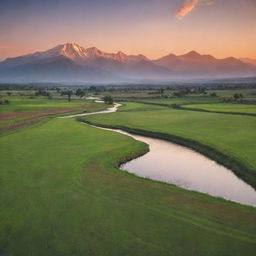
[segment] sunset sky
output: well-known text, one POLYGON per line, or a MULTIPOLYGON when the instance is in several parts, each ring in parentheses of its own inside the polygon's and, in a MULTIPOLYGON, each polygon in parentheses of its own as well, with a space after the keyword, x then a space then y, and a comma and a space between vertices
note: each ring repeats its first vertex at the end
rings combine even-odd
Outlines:
POLYGON ((104 51, 113 52, 122 51, 129 54, 136 54, 141 53, 151 58, 156 58, 170 53, 183 54, 194 49, 203 54, 211 54, 219 58, 230 56, 256 58, 256 0, 72 0, 0 0, 0 60, 11 57, 48 49, 60 44, 68 42, 75 42, 87 48, 95 46, 104 51))

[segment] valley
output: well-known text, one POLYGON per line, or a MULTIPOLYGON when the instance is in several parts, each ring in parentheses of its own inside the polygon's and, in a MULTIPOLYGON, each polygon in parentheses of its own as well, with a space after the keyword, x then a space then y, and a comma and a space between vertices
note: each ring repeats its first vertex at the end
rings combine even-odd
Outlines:
MULTIPOLYGON (((135 99, 125 98, 131 93, 120 90, 114 93, 109 91, 99 94, 87 89, 87 97, 104 97, 104 95, 122 95, 121 106, 118 112, 94 115, 85 115, 89 112, 100 111, 113 106, 82 99, 73 92, 70 103, 66 95, 61 96, 61 88, 59 93, 55 90, 47 90, 53 97, 43 96, 35 96, 31 100, 31 95, 38 91, 22 91, 23 96, 19 96, 20 91, 2 91, 2 99, 9 99, 9 104, 1 105, 1 116, 6 115, 13 118, 7 122, 19 122, 20 115, 28 114, 25 118, 40 115, 46 117, 43 121, 33 125, 28 125, 8 131, 3 131, 0 137, 1 149, 0 160, 3 167, 0 174, 1 179, 1 202, 4 206, 1 211, 0 236, 1 254, 6 255, 11 253, 15 255, 36 253, 36 255, 77 255, 81 252, 85 254, 138 255, 241 255, 253 255, 256 247, 255 220, 256 216, 255 207, 244 205, 181 188, 177 186, 139 177, 119 169, 120 164, 144 154, 149 150, 147 145, 125 135, 88 126, 81 121, 103 126, 117 128, 130 132, 171 141, 193 149, 230 168, 240 178, 255 188, 255 165, 254 161, 255 117, 251 116, 201 112, 172 108, 173 104, 197 104, 214 108, 223 106, 223 110, 227 111, 225 104, 219 102, 220 98, 196 95, 166 99, 157 98, 137 99, 145 92, 137 91, 135 99), (79 113, 84 116, 69 118, 59 118, 64 112, 67 117, 71 113, 79 113)), ((239 104, 229 104, 232 109, 238 108, 253 109, 253 105, 239 104)), ((180 105, 187 108, 191 105, 180 105)), ((158 89, 149 91, 156 93, 158 89)))
POLYGON ((256 256, 256 32, 256 0, 138 0, 0 0, 0 256, 256 256))

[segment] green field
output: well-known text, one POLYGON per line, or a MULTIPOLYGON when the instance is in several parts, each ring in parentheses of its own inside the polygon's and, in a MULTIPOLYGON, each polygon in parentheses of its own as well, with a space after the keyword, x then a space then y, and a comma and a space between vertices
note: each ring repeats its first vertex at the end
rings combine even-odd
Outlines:
MULTIPOLYGON (((1 121, 1 124, 20 122, 44 113, 47 117, 40 122, 0 135, 0 161, 1 165, 0 178, 1 195, 0 200, 0 256, 51 255, 116 255, 227 256, 254 255, 256 248, 256 208, 242 205, 199 193, 184 190, 175 186, 140 178, 117 169, 119 163, 143 153, 147 150, 147 146, 125 135, 90 127, 73 119, 49 118, 69 112, 95 111, 107 107, 103 104, 97 104, 91 101, 75 100, 68 102, 64 100, 41 98, 32 99, 11 97, 11 105, 2 105, 1 116, 10 115, 11 119, 1 121)), ((157 132, 168 133, 195 140, 215 148, 233 157, 252 170, 256 171, 255 150, 255 117, 209 113, 196 111, 176 110, 172 108, 145 104, 124 102, 118 113, 81 117, 86 120, 104 125, 121 126, 157 132)))
MULTIPOLYGON (((219 256, 224 255, 254 255, 256 247, 256 212, 255 208, 243 206, 194 192, 189 192, 173 186, 142 179, 116 169, 117 164, 125 158, 144 151, 145 145, 123 135, 89 127, 72 119, 52 119, 52 120, 0 137, 1 148, 0 159, 2 168, 0 178, 1 185, 0 240, 1 255, 199 255, 219 256)), ((112 114, 100 115, 104 119, 112 114)), ((130 114, 123 111, 122 115, 130 114)))
POLYGON ((119 100, 119 99, 123 100, 141 102, 159 104, 170 105, 177 104, 181 105, 194 104, 209 104, 220 103, 224 100, 230 100, 236 103, 236 101, 232 98, 236 94, 241 94, 243 102, 250 102, 255 104, 256 94, 256 89, 238 89, 234 90, 206 90, 205 93, 189 93, 183 96, 178 97, 174 95, 176 93, 180 90, 173 91, 175 90, 164 90, 164 94, 157 93, 157 90, 146 93, 146 91, 140 91, 139 93, 123 92, 118 94, 118 92, 112 93, 112 96, 119 100), (214 92, 215 96, 210 95, 214 92))
POLYGON ((119 108, 118 112, 127 112, 142 111, 163 110, 163 108, 162 106, 146 104, 136 103, 138 102, 133 102, 125 103, 127 102, 122 102, 123 107, 119 108))
POLYGON ((29 125, 42 120, 44 118, 70 113, 74 113, 89 112, 101 110, 107 107, 103 104, 96 103, 90 100, 81 100, 76 99, 69 102, 65 99, 50 99, 43 97, 38 97, 31 99, 27 97, 4 97, 10 101, 10 104, 0 105, 0 132, 5 132, 14 129, 18 127, 29 125))
POLYGON ((256 89, 230 89, 226 90, 210 90, 209 93, 215 92, 218 96, 225 97, 231 97, 235 94, 237 93, 238 94, 243 94, 243 96, 247 98, 248 96, 248 98, 255 97, 256 93, 256 89))
MULTIPOLYGON (((256 161, 255 157, 256 145, 256 122, 255 117, 211 113, 195 111, 177 110, 169 108, 156 106, 157 110, 145 111, 139 109, 139 103, 134 104, 126 103, 120 110, 120 112, 107 115, 83 117, 84 119, 97 124, 123 127, 151 132, 167 134, 178 136, 182 138, 195 141, 207 146, 220 152, 238 162, 250 170, 250 177, 244 177, 248 174, 240 171, 240 176, 251 183, 254 187, 256 184, 256 161), (129 111, 124 110, 129 109, 129 111)), ((150 108, 155 107, 150 105, 150 108)))
POLYGON ((198 109, 210 111, 225 112, 239 113, 243 113, 256 114, 256 105, 237 104, 195 104, 191 105, 187 105, 184 107, 189 108, 198 109))
POLYGON ((197 96, 187 96, 185 97, 175 97, 167 98, 149 99, 144 99, 134 100, 134 101, 150 103, 165 104, 165 105, 180 104, 191 104, 216 103, 220 102, 220 99, 216 97, 197 96))
POLYGON ((36 111, 40 111, 56 109, 61 109, 76 108, 81 107, 89 103, 87 102, 89 101, 81 100, 73 100, 69 102, 65 99, 52 99, 50 100, 44 97, 38 97, 31 99, 27 97, 4 97, 4 99, 6 99, 10 100, 10 104, 6 105, 1 105, 0 108, 0 112, 17 112, 36 111))

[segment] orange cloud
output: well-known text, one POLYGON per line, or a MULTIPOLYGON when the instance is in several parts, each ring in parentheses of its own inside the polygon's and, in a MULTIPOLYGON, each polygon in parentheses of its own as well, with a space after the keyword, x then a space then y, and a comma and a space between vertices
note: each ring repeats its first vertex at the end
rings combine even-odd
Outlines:
POLYGON ((199 3, 199 0, 185 0, 184 4, 178 9, 175 13, 176 18, 181 19, 194 9, 199 3))
POLYGON ((181 7, 177 10, 176 11, 174 14, 176 18, 181 19, 193 10, 196 6, 200 5, 209 6, 213 4, 214 2, 214 0, 185 0, 185 1, 181 7))

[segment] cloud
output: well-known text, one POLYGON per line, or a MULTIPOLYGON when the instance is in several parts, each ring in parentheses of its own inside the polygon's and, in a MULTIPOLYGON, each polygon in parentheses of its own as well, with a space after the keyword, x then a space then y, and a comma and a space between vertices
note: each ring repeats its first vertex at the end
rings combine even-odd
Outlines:
POLYGON ((214 0, 201 0, 200 2, 199 0, 199 5, 208 6, 213 5, 214 4, 214 0))
POLYGON ((199 5, 208 6, 214 4, 214 0, 185 0, 185 1, 181 7, 177 10, 176 10, 174 14, 176 18, 181 19, 189 13, 196 7, 199 5))

